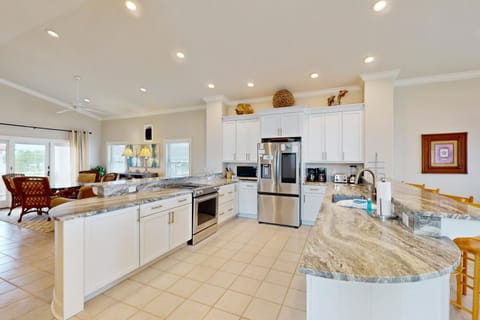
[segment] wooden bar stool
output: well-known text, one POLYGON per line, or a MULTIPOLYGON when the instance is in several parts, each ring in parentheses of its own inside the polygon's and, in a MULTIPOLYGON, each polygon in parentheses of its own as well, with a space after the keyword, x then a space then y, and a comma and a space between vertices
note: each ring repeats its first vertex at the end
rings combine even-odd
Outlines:
POLYGON ((478 320, 479 310, 480 279, 480 237, 467 237, 465 238, 456 238, 454 241, 460 249, 462 253, 462 257, 461 262, 456 271, 456 280, 457 284, 456 293, 456 300, 451 300, 451 302, 454 306, 463 310, 471 314, 472 316, 472 320, 478 320), (465 308, 462 303, 462 295, 466 295, 467 289, 471 289, 473 292, 472 310, 465 308), (468 274, 468 265, 469 261, 473 262, 474 266, 473 276, 468 274), (473 286, 470 284, 473 280, 473 286))

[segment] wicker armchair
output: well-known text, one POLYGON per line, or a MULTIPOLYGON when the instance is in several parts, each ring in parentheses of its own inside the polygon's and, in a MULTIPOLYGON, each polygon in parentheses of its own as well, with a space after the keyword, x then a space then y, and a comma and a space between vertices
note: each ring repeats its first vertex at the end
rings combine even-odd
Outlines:
POLYGON ((80 171, 78 176, 77 181, 79 183, 91 183, 100 182, 100 172, 96 170, 86 170, 84 171, 80 171))
POLYGON ((13 182, 13 178, 18 177, 24 177, 24 174, 16 173, 11 173, 13 174, 8 174, 2 175, 2 178, 4 182, 6 188, 11 194, 11 200, 10 209, 8 213, 9 217, 12 211, 12 210, 16 208, 21 206, 21 199, 20 195, 16 190, 13 182))
POLYGON ((113 173, 108 173, 103 176, 102 182, 116 181, 117 180, 119 175, 120 174, 116 173, 111 172, 113 173))
MULTIPOLYGON (((49 181, 47 177, 17 177, 13 179, 15 188, 21 196, 21 202, 22 210, 18 222, 21 222, 23 215, 32 212, 36 212, 38 215, 47 214, 52 206, 51 201, 53 195, 51 191, 49 181)), ((50 221, 50 217, 48 217, 48 221, 50 221)))

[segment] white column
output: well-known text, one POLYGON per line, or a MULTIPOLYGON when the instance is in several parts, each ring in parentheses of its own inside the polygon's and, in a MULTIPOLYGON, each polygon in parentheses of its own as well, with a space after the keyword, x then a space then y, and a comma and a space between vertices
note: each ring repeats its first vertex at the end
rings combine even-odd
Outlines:
POLYGON ((222 172, 222 118, 224 111, 226 100, 224 96, 214 96, 210 97, 205 97, 204 100, 206 103, 206 170, 217 172, 222 172))
POLYGON ((364 82, 365 123, 365 156, 366 166, 371 166, 370 161, 374 161, 378 155, 378 161, 383 161, 384 170, 379 170, 380 173, 384 171, 385 175, 390 178, 393 176, 394 158, 394 82, 399 73, 399 70, 393 70, 384 72, 365 74, 360 75, 364 82))

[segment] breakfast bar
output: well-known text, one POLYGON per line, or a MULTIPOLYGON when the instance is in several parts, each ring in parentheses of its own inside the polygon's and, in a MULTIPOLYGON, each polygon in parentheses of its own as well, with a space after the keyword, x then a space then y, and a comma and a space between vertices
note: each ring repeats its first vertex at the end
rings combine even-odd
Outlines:
POLYGON ((341 207, 331 201, 333 194, 370 196, 364 186, 329 184, 319 215, 306 244, 299 270, 307 275, 307 319, 321 319, 342 320, 353 319, 378 320, 382 319, 399 320, 431 319, 444 320, 449 319, 449 282, 450 274, 459 263, 460 251, 447 235, 468 236, 478 230, 477 224, 480 220, 480 210, 400 183, 395 182, 391 185, 394 210, 400 219, 382 221, 360 209, 341 207), (451 226, 453 219, 467 225, 472 224, 474 228, 464 228, 466 235, 451 226))

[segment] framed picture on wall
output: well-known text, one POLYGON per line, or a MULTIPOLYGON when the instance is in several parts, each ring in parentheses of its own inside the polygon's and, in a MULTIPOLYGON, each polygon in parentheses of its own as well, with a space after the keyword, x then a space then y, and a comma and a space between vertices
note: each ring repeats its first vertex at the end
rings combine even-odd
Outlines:
POLYGON ((453 174, 464 174, 468 173, 467 168, 467 132, 463 132, 459 133, 422 134, 422 173, 453 174))

